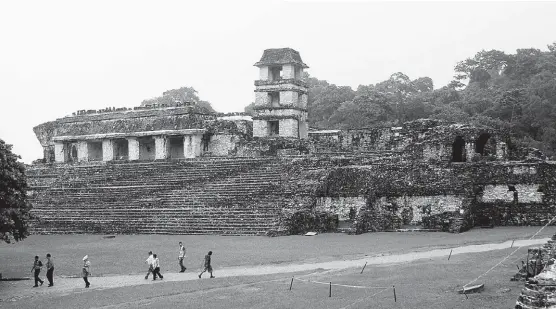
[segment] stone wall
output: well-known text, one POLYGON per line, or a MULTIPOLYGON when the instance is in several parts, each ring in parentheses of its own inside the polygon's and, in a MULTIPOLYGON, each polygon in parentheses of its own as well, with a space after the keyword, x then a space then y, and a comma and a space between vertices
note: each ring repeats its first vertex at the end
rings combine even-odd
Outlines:
MULTIPOLYGON (((230 196, 238 198, 232 203, 240 203, 252 211, 258 211, 259 205, 273 204, 272 218, 266 229, 281 234, 301 233, 308 230, 333 231, 338 227, 338 222, 349 221, 353 232, 381 231, 402 228, 407 225, 426 229, 459 232, 480 225, 544 225, 556 212, 556 164, 549 162, 529 163, 517 162, 442 163, 377 161, 371 156, 298 156, 309 141, 279 138, 274 140, 262 139, 238 142, 237 156, 242 149, 256 149, 260 158, 228 158, 198 159, 181 163, 162 162, 156 163, 131 163, 90 165, 68 165, 35 167, 45 169, 47 175, 57 175, 44 192, 39 209, 61 210, 59 203, 64 203, 67 210, 48 213, 53 218, 63 215, 73 207, 92 211, 106 198, 106 209, 113 209, 110 203, 131 203, 154 209, 168 204, 175 207, 209 197, 215 205, 226 205, 230 196), (260 195, 259 190, 273 183, 271 195, 260 195), (269 164, 263 169, 253 168, 244 161, 269 164), (280 151, 293 150, 299 152, 294 156, 279 156, 280 151), (233 184, 248 180, 254 183, 238 187, 233 184), (238 167, 233 171, 223 169, 220 165, 238 167), (185 190, 190 186, 197 188, 195 193, 185 190), (73 194, 70 187, 79 188, 73 194), (130 200, 131 195, 137 202, 130 200)), ((215 145, 221 142, 223 151, 233 144, 236 136, 216 136, 215 145)), ((108 223, 113 212, 94 213, 108 223)), ((216 220, 217 213, 206 212, 203 218, 216 220)), ((140 219, 149 212, 140 212, 134 215, 140 219)), ((203 213, 202 207, 195 211, 203 213)), ((244 221, 246 228, 250 221, 244 221)), ((268 211, 263 207, 260 212, 268 211)))
POLYGON ((421 160, 433 162, 447 162, 452 161, 453 145, 457 138, 461 138, 462 144, 462 153, 465 163, 480 160, 507 160, 511 154, 507 151, 506 143, 509 139, 508 135, 492 128, 471 126, 462 124, 451 124, 436 120, 428 119, 421 119, 405 123, 400 127, 384 127, 346 130, 331 134, 325 135, 314 133, 310 135, 316 152, 342 152, 359 153, 383 151, 408 155, 411 160, 421 160), (481 141, 481 135, 489 137, 481 141))
POLYGON ((527 277, 532 276, 527 281, 521 293, 516 302, 515 309, 531 309, 552 308, 556 308, 556 241, 556 234, 540 250, 534 249, 530 249, 531 253, 536 253, 534 260, 529 260, 529 264, 524 271, 528 273, 527 277))
POLYGON ((341 221, 351 220, 355 219, 355 215, 362 207, 366 206, 366 199, 363 195, 358 197, 321 197, 317 198, 316 205, 316 210, 319 211, 331 213, 338 215, 338 219, 341 221))
MULTIPOLYGON (((425 163, 395 164, 362 164, 353 161, 351 166, 330 168, 316 192, 322 200, 351 197, 355 198, 366 197, 367 206, 360 209, 354 228, 358 225, 361 232, 400 228, 404 225, 416 225, 426 228, 450 231, 459 231, 478 225, 544 225, 556 211, 553 205, 556 188, 552 177, 556 168, 552 163, 485 162, 481 163, 457 163, 431 164, 425 163), (533 173, 514 172, 515 171, 537 171, 533 173), (513 199, 516 191, 518 198, 513 199), (514 191, 508 191, 509 186, 514 191)), ((337 215, 343 215, 343 210, 329 209, 337 215)))

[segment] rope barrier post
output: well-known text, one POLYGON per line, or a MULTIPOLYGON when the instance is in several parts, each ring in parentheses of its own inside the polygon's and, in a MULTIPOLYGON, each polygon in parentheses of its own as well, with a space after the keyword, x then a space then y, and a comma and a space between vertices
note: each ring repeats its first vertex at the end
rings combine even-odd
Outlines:
POLYGON ((394 301, 397 302, 396 292, 395 287, 395 285, 393 285, 393 291, 394 297, 394 301))
POLYGON ((526 262, 526 275, 525 279, 527 280, 529 277, 529 250, 528 252, 526 262))
POLYGON ((332 285, 330 281, 329 290, 329 297, 331 297, 331 291, 332 285))
POLYGON ((367 264, 367 262, 365 262, 365 264, 363 268, 362 269, 360 274, 362 274, 367 264))
POLYGON ((451 249, 448 259, 449 261, 452 254, 453 249, 451 249))
POLYGON ((291 291, 292 290, 293 280, 294 282, 294 277, 292 277, 289 290, 291 291))

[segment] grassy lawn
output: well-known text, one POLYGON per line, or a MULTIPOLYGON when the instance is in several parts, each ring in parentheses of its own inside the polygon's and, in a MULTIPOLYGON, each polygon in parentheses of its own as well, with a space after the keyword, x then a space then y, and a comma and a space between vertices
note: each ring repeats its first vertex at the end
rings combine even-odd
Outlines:
POLYGON ((267 276, 235 277, 198 280, 179 282, 158 282, 150 284, 109 289, 82 290, 64 295, 45 295, 5 304, 7 308, 142 308, 169 308, 177 306, 184 308, 211 308, 218 309, 243 308, 426 308, 512 308, 524 283, 509 281, 510 276, 514 274, 514 265, 502 265, 479 282, 485 284, 486 288, 482 293, 469 295, 469 299, 455 292, 464 284, 478 276, 512 249, 507 249, 483 253, 465 254, 454 256, 449 261, 445 258, 427 259, 403 264, 367 267, 364 273, 360 275, 360 269, 348 269, 341 271, 311 275, 304 278, 318 281, 360 286, 387 287, 387 289, 362 289, 333 286, 332 297, 328 297, 329 289, 328 285, 294 281, 292 291, 288 291, 292 274, 283 274, 267 276), (397 302, 393 299, 392 284, 396 286, 397 302))
MULTIPOLYGON (((305 278, 318 281, 360 286, 389 287, 385 290, 352 288, 333 286, 332 297, 328 297, 328 285, 294 281, 292 292, 288 289, 292 274, 288 273, 260 276, 230 277, 200 280, 191 278, 186 281, 143 283, 113 288, 82 289, 79 279, 75 290, 52 294, 45 288, 38 293, 14 302, 0 301, 0 306, 8 308, 94 308, 165 308, 177 306, 187 308, 512 308, 524 284, 508 281, 516 271, 515 261, 527 251, 524 247, 520 252, 480 280, 486 287, 483 293, 471 295, 467 299, 455 291, 494 265, 514 249, 506 249, 454 255, 449 261, 444 257, 417 260, 407 263, 368 266, 362 275, 354 268, 331 272, 321 271, 305 278), (392 285, 396 286, 397 302, 393 301, 392 285)), ((339 234, 322 234, 314 237, 294 236, 273 238, 259 237, 185 236, 163 235, 118 235, 112 239, 105 239, 100 235, 35 235, 18 244, 0 244, 0 270, 4 277, 29 277, 33 255, 44 256, 48 251, 56 258, 56 276, 79 275, 82 257, 87 253, 91 258, 93 275, 114 275, 143 274, 146 268, 144 262, 148 249, 158 253, 162 264, 162 273, 177 273, 177 242, 183 240, 188 250, 187 269, 199 270, 204 255, 209 249, 214 251, 213 263, 218 277, 219 268, 232 267, 320 262, 427 251, 436 248, 449 248, 471 244, 492 243, 529 238, 539 227, 515 227, 511 228, 479 229, 460 234, 438 233, 372 233, 354 236, 339 234)), ((28 295, 32 281, 20 281, 15 283, 0 282, 4 295, 17 295, 22 288, 28 295)), ((537 238, 551 237, 556 231, 556 227, 548 227, 537 238)))
MULTIPOLYGON (((241 266, 298 262, 317 262, 334 260, 362 258, 371 256, 429 250, 436 248, 447 248, 471 244, 503 242, 507 240, 528 238, 537 231, 539 227, 501 227, 493 229, 475 229, 462 234, 439 233, 370 233, 359 235, 331 234, 321 234, 313 237, 299 236, 289 236, 272 238, 259 236, 245 237, 216 236, 206 235, 197 236, 179 235, 119 235, 111 239, 104 239, 102 235, 34 235, 23 241, 15 244, 0 244, 0 272, 5 277, 27 277, 31 275, 30 271, 34 256, 39 255, 44 261, 46 253, 51 253, 56 264, 56 276, 72 276, 79 275, 83 255, 89 255, 93 264, 95 275, 126 274, 138 274, 144 272, 147 253, 149 249, 158 254, 163 272, 176 272, 180 269, 177 264, 178 242, 182 241, 187 249, 186 266, 200 269, 205 254, 210 250, 214 251, 212 264, 216 267, 241 266)), ((556 231, 556 227, 547 227, 536 238, 551 237, 556 231)))

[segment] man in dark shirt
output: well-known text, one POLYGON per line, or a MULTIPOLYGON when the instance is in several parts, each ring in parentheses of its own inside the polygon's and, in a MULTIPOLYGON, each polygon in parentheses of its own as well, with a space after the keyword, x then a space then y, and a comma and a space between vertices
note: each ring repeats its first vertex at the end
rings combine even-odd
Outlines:
POLYGON ((45 256, 47 257, 47 261, 46 265, 47 273, 46 275, 49 282, 48 288, 53 286, 53 278, 54 264, 50 254, 49 253, 45 256))
POLYGON ((38 283, 40 282, 41 287, 44 282, 44 281, 39 278, 40 271, 42 266, 42 262, 39 260, 39 256, 35 256, 34 264, 32 268, 32 272, 34 272, 35 285, 32 287, 38 287, 38 283))
POLYGON ((207 255, 205 256, 204 269, 198 276, 200 278, 205 271, 208 271, 210 274, 210 278, 215 278, 213 275, 213 270, 211 264, 211 259, 212 251, 209 251, 207 255))

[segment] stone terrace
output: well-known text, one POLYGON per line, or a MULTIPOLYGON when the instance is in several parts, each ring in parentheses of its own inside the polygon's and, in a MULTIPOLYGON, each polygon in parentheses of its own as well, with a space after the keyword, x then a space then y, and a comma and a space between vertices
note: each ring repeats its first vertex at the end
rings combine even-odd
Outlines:
POLYGON ((193 234, 256 235, 264 234, 275 222, 279 213, 280 188, 280 165, 272 159, 236 158, 232 159, 201 159, 173 162, 126 163, 83 165, 65 165, 48 168, 33 167, 27 171, 30 181, 33 212, 39 219, 33 228, 34 233, 147 233, 193 234))

